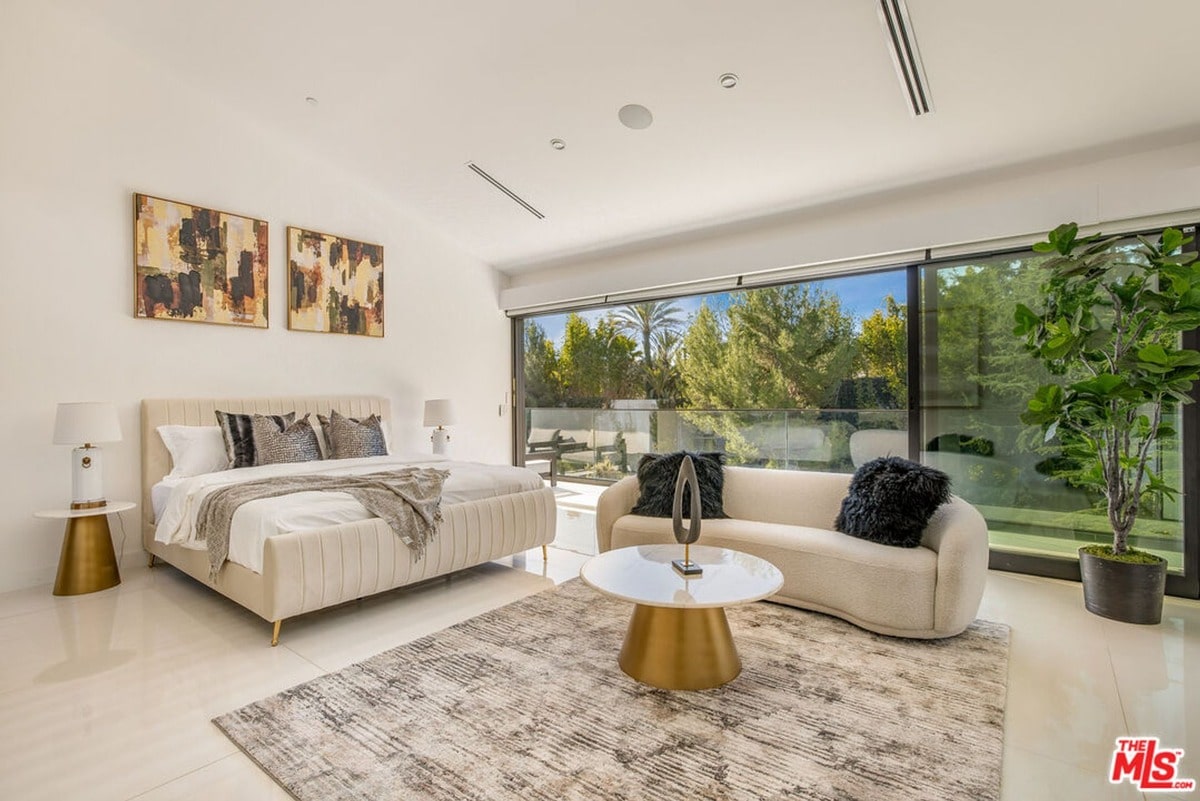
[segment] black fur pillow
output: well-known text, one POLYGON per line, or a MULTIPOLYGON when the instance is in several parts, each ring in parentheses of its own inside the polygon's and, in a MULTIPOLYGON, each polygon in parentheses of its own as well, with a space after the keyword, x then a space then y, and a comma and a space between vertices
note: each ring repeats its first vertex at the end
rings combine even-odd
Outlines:
POLYGON ((855 472, 834 527, 842 533, 883 544, 911 548, 919 545, 923 531, 937 508, 950 499, 950 478, 939 470, 898 457, 881 457, 865 463, 855 472))
MULTIPOLYGON (((681 451, 663 455, 645 454, 639 462, 637 471, 640 493, 638 501, 632 510, 633 514, 656 517, 672 517, 675 487, 679 470, 685 455, 692 456, 701 497, 701 519, 727 518, 723 510, 723 466, 725 459, 725 453, 694 453, 681 451)), ((690 487, 685 486, 683 494, 683 513, 686 518, 690 510, 690 487)))

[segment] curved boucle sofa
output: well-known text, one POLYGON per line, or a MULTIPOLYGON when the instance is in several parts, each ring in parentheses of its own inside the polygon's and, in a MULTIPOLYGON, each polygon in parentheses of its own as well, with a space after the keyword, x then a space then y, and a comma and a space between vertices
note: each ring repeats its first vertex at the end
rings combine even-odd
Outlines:
MULTIPOLYGON (((852 476, 845 474, 726 467, 723 505, 729 519, 704 519, 699 543, 752 553, 775 564, 784 573, 784 588, 770 600, 837 616, 863 628, 887 635, 929 639, 959 635, 975 618, 984 589, 988 562, 987 524, 976 509, 956 496, 934 514, 917 548, 900 548, 857 539, 832 529, 852 476)), ((672 520, 630 514, 638 496, 637 477, 627 477, 602 492, 597 507, 597 536, 600 553, 619 547, 673 542, 672 520)))

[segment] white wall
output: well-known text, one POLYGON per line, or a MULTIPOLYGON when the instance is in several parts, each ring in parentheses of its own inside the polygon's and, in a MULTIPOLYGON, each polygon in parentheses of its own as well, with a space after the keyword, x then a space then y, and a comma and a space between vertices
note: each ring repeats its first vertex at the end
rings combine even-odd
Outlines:
MULTIPOLYGON (((0 15, 0 270, 0 378, 4 412, 0 417, 0 591, 53 582, 63 524, 31 518, 35 510, 61 507, 70 500, 69 448, 50 444, 56 403, 77 400, 111 400, 118 404, 125 440, 105 447, 105 477, 109 498, 139 500, 138 401, 144 397, 373 392, 393 399, 393 437, 402 448, 428 450, 428 430, 421 428, 421 403, 428 397, 452 397, 461 417, 454 431, 455 455, 507 463, 510 458, 510 416, 500 416, 510 377, 510 328, 497 307, 495 273, 352 177, 222 106, 217 96, 158 70, 74 16, 32 1, 6 4, 0 15), (133 318, 132 199, 134 190, 256 216, 270 222, 271 327, 265 331, 133 318), (376 339, 286 331, 284 229, 290 223, 383 243, 386 255, 386 338, 376 339)), ((125 513, 125 554, 140 552, 139 512, 125 513)))
MULTIPOLYGON (((815 209, 746 222, 544 266, 510 276, 500 294, 501 307, 511 309, 589 298, 615 293, 826 262, 1034 234, 1034 240, 1059 223, 1073 220, 1083 225, 1112 223, 1147 216, 1200 209, 1200 136, 1185 130, 1124 155, 1093 156, 1024 166, 1007 172, 974 176, 842 202, 815 209)), ((1195 223, 1197 214, 1181 218, 1195 223)))

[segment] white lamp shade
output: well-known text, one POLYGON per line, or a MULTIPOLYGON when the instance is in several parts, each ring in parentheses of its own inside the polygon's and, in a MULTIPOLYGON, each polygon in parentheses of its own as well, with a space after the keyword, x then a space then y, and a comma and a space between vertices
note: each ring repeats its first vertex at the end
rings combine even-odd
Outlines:
POLYGON ((82 402, 58 404, 53 439, 54 444, 73 445, 121 441, 122 435, 115 405, 107 402, 82 402))
POLYGON ((456 423, 456 417, 452 401, 448 399, 431 399, 424 402, 424 427, 452 425, 456 423))

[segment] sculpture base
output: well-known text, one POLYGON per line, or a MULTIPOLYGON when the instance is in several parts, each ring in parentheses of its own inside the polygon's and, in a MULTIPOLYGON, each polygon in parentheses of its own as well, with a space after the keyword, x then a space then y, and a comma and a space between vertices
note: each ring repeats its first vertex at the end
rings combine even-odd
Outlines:
POLYGON ((684 576, 693 577, 702 575, 703 571, 701 566, 694 562, 680 559, 670 562, 675 571, 684 576))

